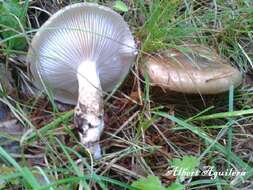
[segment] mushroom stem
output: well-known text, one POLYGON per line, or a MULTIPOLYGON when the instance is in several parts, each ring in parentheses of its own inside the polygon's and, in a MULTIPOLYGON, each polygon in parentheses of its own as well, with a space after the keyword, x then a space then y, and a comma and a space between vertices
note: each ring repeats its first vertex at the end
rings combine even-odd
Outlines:
POLYGON ((101 152, 99 144, 100 137, 104 127, 103 114, 103 102, 102 91, 98 73, 96 67, 96 63, 92 61, 86 61, 79 65, 77 75, 79 90, 78 101, 75 110, 75 122, 77 127, 81 142, 91 153, 96 159, 101 157, 101 152))

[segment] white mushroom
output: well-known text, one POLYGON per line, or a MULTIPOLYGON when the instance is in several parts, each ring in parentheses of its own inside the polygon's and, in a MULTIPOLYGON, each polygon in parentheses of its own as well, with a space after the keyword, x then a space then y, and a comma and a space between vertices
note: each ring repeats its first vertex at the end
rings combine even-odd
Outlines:
POLYGON ((66 7, 54 14, 39 30, 33 38, 28 54, 27 62, 30 64, 30 69, 35 83, 40 89, 44 89, 45 86, 51 89, 56 100, 66 103, 76 105, 75 112, 75 122, 78 129, 81 142, 85 145, 96 158, 100 157, 100 147, 98 143, 102 131, 104 126, 103 115, 103 95, 102 91, 110 91, 125 77, 134 61, 136 53, 135 42, 127 24, 119 14, 108 8, 91 3, 78 3, 66 7))
POLYGON ((141 68, 142 73, 148 72, 147 73, 150 79, 151 84, 157 86, 173 91, 186 93, 193 94, 215 94, 227 91, 232 84, 235 88, 242 82, 242 76, 240 72, 236 69, 230 65, 223 59, 218 56, 214 51, 208 48, 202 46, 192 45, 187 45, 189 46, 182 47, 186 52, 181 52, 175 49, 172 49, 164 51, 158 56, 146 56, 144 63, 141 68))

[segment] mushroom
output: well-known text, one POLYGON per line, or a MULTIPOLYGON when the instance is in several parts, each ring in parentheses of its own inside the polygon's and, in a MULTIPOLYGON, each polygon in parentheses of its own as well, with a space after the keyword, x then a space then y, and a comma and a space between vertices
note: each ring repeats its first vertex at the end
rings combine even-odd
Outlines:
POLYGON ((124 79, 134 61, 136 54, 136 46, 128 25, 120 15, 109 8, 93 3, 79 3, 67 6, 57 12, 45 22, 35 35, 30 46, 27 59, 35 85, 40 89, 51 89, 54 99, 64 103, 76 105, 74 118, 80 138, 81 143, 92 153, 95 158, 99 158, 101 155, 100 147, 98 142, 104 127, 103 114, 103 91, 110 91, 120 82, 124 79))
POLYGON ((242 81, 242 76, 240 72, 236 69, 230 65, 223 59, 217 55, 214 51, 206 47, 195 45, 189 45, 180 48, 185 51, 180 51, 176 49, 171 49, 163 51, 159 56, 153 56, 149 55, 144 57, 144 64, 142 64, 141 69, 142 74, 144 75, 146 71, 152 85, 161 87, 172 91, 185 93, 192 94, 215 94, 227 91, 232 84, 236 88, 242 81))

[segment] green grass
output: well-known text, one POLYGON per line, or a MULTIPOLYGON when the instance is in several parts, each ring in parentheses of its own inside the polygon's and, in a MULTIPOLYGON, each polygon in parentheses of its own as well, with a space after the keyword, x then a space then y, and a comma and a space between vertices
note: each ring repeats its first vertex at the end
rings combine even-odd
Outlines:
MULTIPOLYGON (((182 185, 188 189, 253 189, 252 137, 253 106, 253 92, 252 83, 244 81, 242 85, 235 89, 231 87, 228 93, 212 96, 189 96, 163 92, 159 89, 152 87, 147 76, 141 77, 138 68, 144 55, 157 53, 161 50, 186 44, 199 44, 213 48, 223 57, 240 70, 244 77, 252 77, 253 66, 252 62, 253 54, 253 3, 249 0, 217 0, 203 1, 181 0, 157 0, 147 1, 143 0, 127 1, 123 11, 117 8, 131 27, 138 45, 139 54, 131 73, 125 81, 105 97, 105 111, 109 118, 101 143, 103 148, 103 158, 97 161, 92 159, 82 145, 78 142, 73 123, 73 106, 61 113, 54 102, 50 89, 46 89, 46 96, 35 97, 23 91, 24 83, 30 87, 29 74, 26 69, 25 58, 32 37, 47 16, 46 12, 52 13, 68 4, 68 1, 46 1, 22 1, 10 0, 11 4, 15 9, 4 9, 0 14, 4 14, 11 21, 0 19, 0 63, 9 71, 14 79, 11 90, 6 83, 6 78, 0 75, 0 102, 8 107, 11 113, 10 119, 15 119, 28 130, 19 136, 11 135, 5 132, 0 132, 0 189, 34 189, 39 190, 78 189, 100 189, 104 190, 135 189, 131 184, 141 177, 157 176, 162 183, 159 188, 172 188, 171 184, 175 182, 182 185), (244 176, 218 176, 214 181, 209 177, 195 177, 184 180, 170 176, 164 176, 174 159, 183 159, 190 155, 198 160, 200 169, 204 166, 212 166, 216 172, 231 169, 246 172, 244 176), (10 141, 15 141, 21 143, 16 153, 11 152, 5 144, 10 141), (4 137, 6 142, 1 142, 4 137)), ((92 1, 106 6, 113 7, 112 1, 92 1)))

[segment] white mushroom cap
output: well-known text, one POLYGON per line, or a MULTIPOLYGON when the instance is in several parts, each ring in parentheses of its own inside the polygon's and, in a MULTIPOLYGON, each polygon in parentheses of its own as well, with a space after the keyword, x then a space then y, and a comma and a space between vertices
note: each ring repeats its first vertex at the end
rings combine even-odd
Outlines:
POLYGON ((201 46, 189 45, 183 48, 189 51, 183 53, 175 49, 167 50, 163 52, 158 56, 146 56, 144 63, 141 68, 143 74, 146 71, 150 79, 151 84, 157 86, 173 91, 178 92, 193 94, 215 94, 227 91, 232 84, 236 88, 242 81, 242 76, 240 72, 236 69, 230 65, 223 59, 218 56, 214 51, 208 48, 201 46))
POLYGON ((76 104, 78 97, 78 90, 77 71, 80 64, 86 61, 96 63, 97 72, 103 90, 108 91, 113 89, 115 85, 125 77, 128 72, 130 67, 134 61, 136 53, 135 44, 134 40, 127 24, 119 14, 106 7, 91 3, 78 3, 66 7, 56 13, 46 21, 33 38, 29 51, 27 60, 30 65, 30 69, 36 85, 43 89, 41 80, 42 78, 46 85, 52 89, 55 99, 65 103, 76 104))

